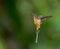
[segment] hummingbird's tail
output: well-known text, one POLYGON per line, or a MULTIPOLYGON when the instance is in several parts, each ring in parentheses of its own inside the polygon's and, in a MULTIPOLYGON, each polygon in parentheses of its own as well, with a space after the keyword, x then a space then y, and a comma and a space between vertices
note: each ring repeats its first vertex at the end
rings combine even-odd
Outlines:
POLYGON ((37 44, 38 40, 39 31, 36 31, 36 42, 37 44))

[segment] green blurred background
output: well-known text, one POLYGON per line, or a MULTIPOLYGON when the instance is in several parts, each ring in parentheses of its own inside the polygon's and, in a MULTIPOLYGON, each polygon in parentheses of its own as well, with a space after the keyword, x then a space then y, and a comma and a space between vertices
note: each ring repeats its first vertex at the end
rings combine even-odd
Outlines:
POLYGON ((60 49, 60 0, 0 0, 0 49, 60 49), (39 35, 38 43, 36 45, 35 40, 35 35, 36 31, 35 30, 35 26, 33 20, 33 15, 31 14, 36 13, 37 15, 48 16, 54 16, 52 18, 42 24, 41 27, 39 35))

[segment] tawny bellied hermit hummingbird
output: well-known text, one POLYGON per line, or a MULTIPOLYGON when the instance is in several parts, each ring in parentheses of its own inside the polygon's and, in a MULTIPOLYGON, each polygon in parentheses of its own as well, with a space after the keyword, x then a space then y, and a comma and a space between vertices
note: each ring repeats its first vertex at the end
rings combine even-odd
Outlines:
POLYGON ((33 14, 34 19, 34 23, 36 26, 36 44, 38 40, 38 36, 41 24, 52 17, 53 16, 44 16, 46 17, 38 16, 38 17, 34 15, 33 14))

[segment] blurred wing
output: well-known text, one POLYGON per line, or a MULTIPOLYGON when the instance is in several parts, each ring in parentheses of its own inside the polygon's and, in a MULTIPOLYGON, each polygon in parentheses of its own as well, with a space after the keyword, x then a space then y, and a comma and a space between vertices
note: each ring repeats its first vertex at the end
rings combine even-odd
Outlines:
POLYGON ((44 22, 52 17, 53 16, 45 16, 47 17, 43 17, 42 16, 41 21, 44 22))

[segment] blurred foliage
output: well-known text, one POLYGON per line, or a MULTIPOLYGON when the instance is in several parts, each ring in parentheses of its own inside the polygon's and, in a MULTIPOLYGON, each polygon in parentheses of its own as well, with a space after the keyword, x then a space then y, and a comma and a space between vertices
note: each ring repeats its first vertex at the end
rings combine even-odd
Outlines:
MULTIPOLYGON (((15 49, 60 49, 60 0, 0 0, 0 49, 9 49, 7 48, 11 47, 11 45, 14 45, 12 47, 15 47, 15 49), (35 13, 38 15, 47 16, 53 16, 51 19, 46 22, 44 22, 41 26, 40 32, 39 35, 39 39, 37 45, 35 42, 35 34, 36 30, 35 32, 35 26, 33 21, 33 17, 32 14, 35 13), (10 46, 8 45, 10 44, 10 46), (20 48, 17 48, 18 47, 20 48)), ((11 49, 13 48, 9 48, 11 49)))

